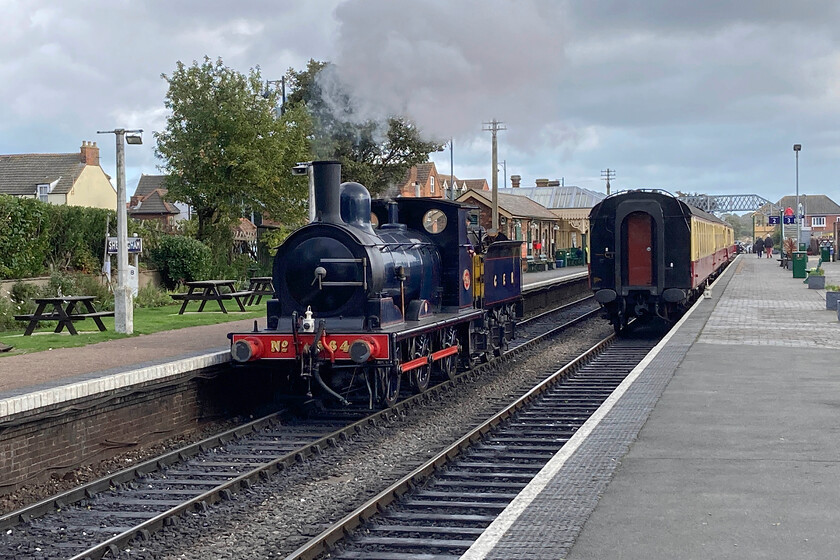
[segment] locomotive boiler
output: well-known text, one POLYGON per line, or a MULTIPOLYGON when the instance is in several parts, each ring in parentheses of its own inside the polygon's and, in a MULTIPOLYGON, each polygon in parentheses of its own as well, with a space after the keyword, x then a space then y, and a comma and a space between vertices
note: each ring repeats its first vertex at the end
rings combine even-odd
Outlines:
POLYGON ((267 303, 267 329, 230 334, 232 359, 239 364, 269 363, 286 376, 289 389, 315 393, 348 403, 362 393, 370 404, 392 405, 397 401, 404 378, 416 392, 426 390, 433 374, 452 377, 461 361, 466 365, 499 349, 514 335, 514 323, 521 306, 520 242, 493 243, 484 254, 477 254, 467 235, 468 206, 442 199, 403 198, 394 201, 372 200, 366 187, 354 182, 340 183, 341 165, 336 162, 312 162, 316 212, 315 220, 292 233, 277 250, 273 266, 274 297, 267 303), (496 286, 488 290, 483 277, 474 277, 486 261, 495 272, 496 286))
POLYGON ((737 255, 732 227, 715 216, 683 202, 666 192, 651 190, 633 190, 611 195, 592 208, 590 215, 590 286, 617 333, 621 332, 631 319, 659 317, 667 321, 675 321, 704 288, 737 255))

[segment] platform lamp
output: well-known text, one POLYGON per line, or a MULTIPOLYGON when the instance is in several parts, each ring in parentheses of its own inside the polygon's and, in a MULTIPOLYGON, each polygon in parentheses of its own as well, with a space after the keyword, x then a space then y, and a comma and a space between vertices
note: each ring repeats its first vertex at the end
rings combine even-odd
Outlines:
POLYGON ((798 157, 801 150, 801 144, 794 144, 793 149, 795 153, 796 169, 795 173, 796 191, 796 214, 795 218, 797 226, 797 233, 796 250, 800 251, 801 225, 801 218, 799 206, 799 191, 798 168, 798 157))
POLYGON ((142 144, 142 129, 128 130, 120 128, 108 131, 97 131, 98 134, 115 134, 116 140, 117 194, 117 239, 118 243, 117 262, 117 269, 118 273, 117 286, 114 291, 115 331, 128 334, 133 334, 133 291, 128 285, 128 254, 125 167, 124 144, 138 145, 142 144))

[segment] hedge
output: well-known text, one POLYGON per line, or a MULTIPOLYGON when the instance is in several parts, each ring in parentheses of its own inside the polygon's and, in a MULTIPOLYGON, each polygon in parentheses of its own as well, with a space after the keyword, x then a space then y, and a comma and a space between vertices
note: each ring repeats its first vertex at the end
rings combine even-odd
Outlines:
POLYGON ((101 264, 105 247, 105 223, 110 219, 111 229, 115 230, 116 212, 95 208, 53 205, 45 203, 33 198, 21 198, 0 194, 0 279, 24 278, 43 275, 50 270, 75 270, 85 272, 97 272, 101 264))

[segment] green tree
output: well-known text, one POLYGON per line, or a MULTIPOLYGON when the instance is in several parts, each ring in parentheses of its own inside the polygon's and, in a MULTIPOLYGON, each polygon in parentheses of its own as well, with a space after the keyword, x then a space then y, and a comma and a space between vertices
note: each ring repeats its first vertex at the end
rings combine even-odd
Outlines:
POLYGON ((275 90, 264 94, 259 69, 251 69, 247 76, 225 66, 220 58, 214 61, 205 57, 202 63, 195 62, 189 67, 178 61, 171 76, 161 75, 169 86, 164 105, 170 111, 165 130, 154 135, 157 141, 156 153, 164 162, 163 169, 167 174, 168 198, 191 204, 197 217, 197 238, 212 245, 231 247, 231 228, 239 217, 251 211, 259 212, 288 223, 299 223, 305 215, 308 194, 307 181, 291 176, 290 169, 297 162, 310 159, 309 151, 310 119, 302 108, 292 108, 281 115, 277 114, 278 94, 275 90))
POLYGON ((293 107, 305 106, 312 118, 314 130, 312 144, 315 157, 321 159, 335 159, 342 162, 342 180, 362 182, 373 194, 381 194, 400 181, 411 166, 428 161, 428 153, 442 149, 442 143, 424 141, 412 121, 405 116, 395 115, 381 121, 371 120, 360 122, 352 103, 351 97, 330 73, 329 63, 310 60, 306 69, 299 72, 290 69, 287 76, 291 91, 287 105, 293 107))

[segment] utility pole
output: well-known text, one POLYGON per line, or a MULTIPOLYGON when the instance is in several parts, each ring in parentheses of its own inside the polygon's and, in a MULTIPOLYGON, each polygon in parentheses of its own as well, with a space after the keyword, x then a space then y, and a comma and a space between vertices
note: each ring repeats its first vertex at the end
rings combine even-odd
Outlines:
POLYGON ((270 94, 268 89, 273 85, 280 85, 281 99, 281 106, 280 111, 281 115, 285 113, 286 94, 286 90, 285 75, 279 80, 270 80, 266 81, 266 91, 262 94, 264 98, 268 98, 270 94))
POLYGON ((601 171, 601 178, 606 181, 606 193, 609 197, 611 188, 610 184, 610 180, 615 178, 615 170, 612 170, 608 168, 601 171))
POLYGON ((449 142, 450 150, 450 200, 455 200, 456 197, 454 179, 454 155, 453 138, 451 137, 449 142))
POLYGON ((493 119, 492 121, 483 123, 483 131, 490 131, 492 134, 492 222, 492 230, 498 233, 499 226, 498 203, 498 176, 497 141, 497 132, 501 130, 506 130, 506 127, 502 126, 504 123, 493 119))

